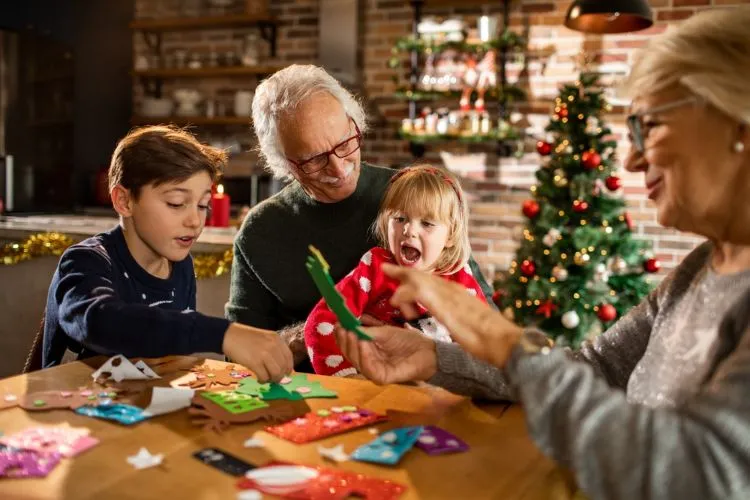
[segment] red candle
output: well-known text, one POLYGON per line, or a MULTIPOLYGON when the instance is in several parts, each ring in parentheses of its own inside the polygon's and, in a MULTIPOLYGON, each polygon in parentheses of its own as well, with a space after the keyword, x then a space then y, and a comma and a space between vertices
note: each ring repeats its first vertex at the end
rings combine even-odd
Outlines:
POLYGON ((230 205, 230 197, 224 191, 223 185, 219 184, 217 187, 216 192, 212 194, 211 201, 211 218, 206 224, 217 227, 229 227, 230 205))

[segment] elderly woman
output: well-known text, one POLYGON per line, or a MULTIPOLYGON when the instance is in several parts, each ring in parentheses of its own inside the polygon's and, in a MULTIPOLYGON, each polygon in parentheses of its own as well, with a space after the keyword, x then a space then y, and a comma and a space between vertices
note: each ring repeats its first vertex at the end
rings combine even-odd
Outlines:
POLYGON ((642 172, 661 224, 708 237, 645 301, 592 343, 584 343, 578 352, 555 348, 541 331, 516 327, 498 313, 483 306, 452 285, 411 270, 392 268, 387 272, 403 282, 392 300, 409 317, 415 301, 428 308, 467 352, 454 344, 437 344, 410 331, 387 327, 369 329, 375 342, 358 342, 350 332, 336 331, 343 353, 368 377, 382 383, 422 379, 468 395, 520 400, 526 412, 529 432, 542 451, 573 470, 583 491, 593 498, 639 499, 750 498, 750 246, 750 221, 750 93, 746 92, 750 75, 750 7, 703 12, 651 42, 635 64, 626 87, 635 98, 628 122, 634 149, 626 163, 629 171, 642 172))

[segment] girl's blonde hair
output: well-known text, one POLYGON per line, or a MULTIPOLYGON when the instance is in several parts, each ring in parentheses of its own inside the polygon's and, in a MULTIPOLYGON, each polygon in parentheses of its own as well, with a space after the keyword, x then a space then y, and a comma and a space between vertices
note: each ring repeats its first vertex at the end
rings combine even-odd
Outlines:
POLYGON ((659 92, 676 85, 681 85, 728 115, 744 123, 750 123, 750 94, 747 89, 750 78, 750 6, 738 6, 733 8, 723 8, 704 11, 694 15, 677 26, 654 38, 640 52, 624 85, 624 90, 631 98, 659 92))
POLYGON ((384 248, 388 248, 388 221, 397 212, 413 214, 445 223, 449 228, 448 243, 435 263, 433 272, 437 274, 454 274, 467 264, 470 254, 470 246, 468 232, 468 214, 464 194, 456 177, 446 170, 429 165, 416 165, 402 169, 392 177, 381 204, 379 212, 373 228, 376 237, 384 248))

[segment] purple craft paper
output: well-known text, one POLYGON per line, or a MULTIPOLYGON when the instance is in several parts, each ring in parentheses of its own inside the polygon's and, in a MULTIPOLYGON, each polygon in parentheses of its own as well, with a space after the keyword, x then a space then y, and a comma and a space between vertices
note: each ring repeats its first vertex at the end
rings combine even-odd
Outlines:
POLYGON ((414 445, 431 455, 435 455, 468 451, 469 447, 466 443, 447 431, 435 426, 426 426, 417 441, 418 442, 414 445))
POLYGON ((98 444, 99 440, 88 435, 88 428, 75 428, 64 426, 56 426, 54 427, 31 427, 17 433, 0 438, 0 442, 12 449, 31 451, 42 453, 58 453, 66 457, 72 457, 98 444))
POLYGON ((42 454, 33 452, 7 449, 0 451, 0 477, 20 478, 29 477, 45 477, 55 468, 61 459, 61 455, 57 453, 42 454))

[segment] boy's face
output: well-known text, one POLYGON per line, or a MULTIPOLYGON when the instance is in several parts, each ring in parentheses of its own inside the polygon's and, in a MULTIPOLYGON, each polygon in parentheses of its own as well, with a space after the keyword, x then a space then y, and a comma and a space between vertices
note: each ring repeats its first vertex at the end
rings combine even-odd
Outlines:
POLYGON ((212 181, 207 172, 201 172, 180 183, 167 183, 156 186, 148 185, 143 187, 137 200, 130 200, 130 215, 135 232, 143 246, 143 250, 175 262, 185 259, 204 227, 208 208, 210 202, 212 181))

